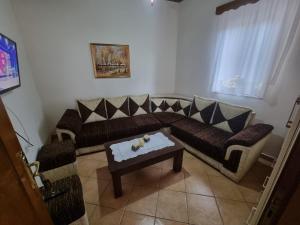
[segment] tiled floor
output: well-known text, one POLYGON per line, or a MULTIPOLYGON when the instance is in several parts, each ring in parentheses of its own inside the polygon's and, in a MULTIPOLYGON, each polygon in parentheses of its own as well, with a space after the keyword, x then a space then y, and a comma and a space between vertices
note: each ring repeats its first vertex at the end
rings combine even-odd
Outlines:
POLYGON ((182 172, 176 174, 172 170, 172 160, 165 161, 121 178, 122 179, 124 193, 122 198, 114 199, 110 175, 107 166, 106 156, 104 152, 94 154, 78 157, 78 166, 79 172, 83 186, 86 207, 91 225, 185 225, 189 224, 194 225, 242 225, 246 219, 252 206, 256 204, 260 195, 263 178, 271 172, 270 168, 258 163, 253 168, 243 180, 238 184, 233 182, 200 160, 186 152, 184 153, 183 168, 182 172))

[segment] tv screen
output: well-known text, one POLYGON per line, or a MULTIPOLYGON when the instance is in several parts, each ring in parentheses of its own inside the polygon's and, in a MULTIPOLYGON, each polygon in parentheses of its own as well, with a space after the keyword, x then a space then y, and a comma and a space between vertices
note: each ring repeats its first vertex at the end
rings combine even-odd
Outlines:
POLYGON ((16 43, 7 37, 0 33, 0 94, 13 89, 20 86, 20 81, 19 68, 18 61, 17 48, 16 43))

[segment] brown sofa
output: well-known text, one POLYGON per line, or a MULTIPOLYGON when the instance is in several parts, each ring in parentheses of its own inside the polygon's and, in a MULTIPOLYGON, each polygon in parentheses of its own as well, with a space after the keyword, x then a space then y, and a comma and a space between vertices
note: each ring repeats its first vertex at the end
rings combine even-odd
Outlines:
POLYGON ((105 99, 81 100, 78 101, 78 110, 67 109, 57 125, 57 133, 60 140, 67 138, 71 138, 76 145, 78 154, 101 150, 105 142, 157 130, 164 129, 170 132, 184 145, 187 150, 196 155, 232 179, 238 181, 243 177, 260 155, 264 145, 271 134, 273 126, 265 124, 258 124, 252 125, 255 114, 250 108, 241 107, 228 104, 214 100, 201 98, 196 95, 193 99, 169 97, 151 97, 148 95, 143 95, 139 96, 129 96, 105 99))

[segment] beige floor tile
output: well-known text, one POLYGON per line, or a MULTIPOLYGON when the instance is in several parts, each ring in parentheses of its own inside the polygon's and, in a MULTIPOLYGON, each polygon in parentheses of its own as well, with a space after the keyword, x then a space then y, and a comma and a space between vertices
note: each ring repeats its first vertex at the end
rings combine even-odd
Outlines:
POLYGON ((173 167, 173 158, 166 160, 161 162, 161 167, 164 169, 172 169, 173 167))
POLYGON ((85 156, 87 159, 99 160, 103 161, 107 161, 107 159, 105 151, 100 151, 102 152, 92 153, 94 154, 89 154, 85 156))
POLYGON ((108 185, 109 182, 104 180, 98 180, 95 178, 89 178, 83 187, 83 192, 84 198, 87 203, 98 204, 99 204, 99 197, 104 191, 108 185))
POLYGON ((192 154, 187 151, 184 151, 183 157, 189 159, 195 159, 195 158, 192 154))
POLYGON ((259 199, 261 195, 262 188, 261 185, 254 174, 250 173, 248 173, 240 182, 238 185, 238 187, 240 191, 246 202, 254 203, 258 203, 259 199))
POLYGON ((155 225, 188 225, 187 223, 183 223, 170 220, 160 219, 162 218, 156 218, 155 223, 155 225))
POLYGON ((211 186, 215 196, 221 198, 235 200, 244 201, 242 195, 239 190, 238 185, 233 182, 227 178, 226 177, 222 177, 210 176, 209 179, 211 186))
POLYGON ((272 168, 259 162, 256 162, 252 168, 251 168, 250 172, 255 174, 256 177, 261 184, 263 184, 264 180, 265 180, 266 176, 270 176, 271 172, 272 172, 272 168))
POLYGON ((184 172, 175 173, 172 169, 163 169, 162 176, 160 182, 160 188, 170 190, 184 192, 186 191, 184 177, 184 172))
POLYGON ((219 176, 224 177, 224 175, 222 174, 216 169, 208 164, 204 163, 202 164, 203 168, 208 176, 219 176))
POLYGON ((157 211, 156 215, 157 217, 182 222, 188 222, 187 208, 186 199, 186 193, 170 191, 171 190, 163 190, 159 192, 159 194, 157 207, 157 211))
POLYGON ((217 202, 224 224, 225 225, 240 225, 244 224, 248 217, 250 212, 249 208, 245 202, 235 201, 234 200, 222 199, 217 198, 217 202))
POLYGON ((206 174, 205 169, 203 167, 203 162, 201 160, 195 159, 184 158, 183 161, 183 167, 186 172, 188 175, 193 174, 206 174))
POLYGON ((133 188, 133 190, 130 195, 128 204, 126 208, 126 210, 133 212, 147 215, 151 216, 155 216, 157 202, 158 196, 158 190, 156 187, 148 186, 137 186, 133 188))
POLYGON ((99 168, 97 170, 97 175, 98 179, 111 181, 112 180, 111 175, 107 166, 99 168))
POLYGON ((188 193, 205 195, 210 196, 214 196, 209 180, 208 176, 204 174, 193 174, 190 176, 186 177, 185 181, 186 187, 186 189, 188 193))
POLYGON ((105 166, 105 162, 97 160, 85 159, 79 162, 77 167, 79 176, 88 177, 92 176, 95 173, 96 169, 100 168, 104 166, 105 166))
POLYGON ((90 175, 90 177, 97 178, 99 177, 98 173, 100 172, 102 168, 107 167, 108 163, 105 161, 95 160, 97 163, 97 169, 96 167, 90 175))
POLYGON ((140 185, 145 186, 149 185, 150 186, 159 186, 160 180, 162 174, 162 170, 161 168, 147 167, 143 169, 136 172, 136 180, 135 185, 140 185))
POLYGON ((154 225, 154 219, 156 218, 148 216, 126 211, 122 220, 121 225, 154 225))
POLYGON ((81 163, 87 159, 85 156, 77 156, 76 161, 77 163, 81 163))
POLYGON ((93 204, 85 203, 85 207, 89 220, 90 220, 93 213, 97 206, 98 205, 93 204))
POLYGON ((94 211, 90 219, 90 225, 119 225, 121 221, 124 211, 124 209, 120 209, 118 210, 110 208, 103 207, 97 206, 94 211))
POLYGON ((128 202, 129 198, 133 188, 133 186, 128 184, 122 184, 123 191, 123 195, 121 197, 117 198, 114 197, 114 193, 112 184, 109 184, 105 190, 100 197, 100 205, 106 207, 118 209, 125 207, 128 202))
POLYGON ((250 203, 246 203, 248 207, 250 210, 251 211, 253 207, 256 207, 257 205, 258 204, 250 203))
POLYGON ((89 177, 84 177, 80 176, 80 180, 83 187, 84 187, 89 179, 89 177))
POLYGON ((190 224, 201 225, 222 225, 222 220, 220 215, 218 209, 215 199, 216 198, 199 195, 188 194, 188 202, 189 218, 189 222, 190 224))
POLYGON ((161 168, 162 170, 163 166, 163 163, 161 162, 154 164, 147 167, 161 168))

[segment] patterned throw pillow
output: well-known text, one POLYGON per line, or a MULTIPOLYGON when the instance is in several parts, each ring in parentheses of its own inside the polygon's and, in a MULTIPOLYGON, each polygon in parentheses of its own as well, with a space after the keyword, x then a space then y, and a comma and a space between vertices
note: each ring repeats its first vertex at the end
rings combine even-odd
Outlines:
POLYGON ((150 98, 148 94, 147 95, 133 96, 129 96, 129 101, 130 115, 133 116, 137 115, 146 114, 150 112, 150 98))
POLYGON ((188 117, 189 115, 192 102, 190 101, 180 99, 178 105, 178 109, 177 113, 188 117))
POLYGON ((107 115, 108 119, 114 119, 119 118, 126 117, 130 116, 129 109, 129 104, 128 97, 123 96, 123 97, 106 98, 106 105, 107 115))
POLYGON ((179 110, 178 106, 179 102, 178 99, 165 99, 165 112, 177 112, 179 110))
POLYGON ((218 103, 214 114, 212 122, 213 126, 229 132, 236 133, 237 133, 242 130, 249 124, 251 117, 252 110, 248 108, 237 106, 227 104, 223 103, 218 103))
POLYGON ((97 98, 99 99, 85 100, 79 100, 77 101, 78 109, 82 119, 83 123, 88 123, 100 121, 107 120, 107 117, 105 105, 105 99, 101 98, 97 98))
POLYGON ((212 100, 201 98, 197 96, 194 96, 193 102, 191 106, 190 115, 189 115, 190 117, 199 121, 206 124, 209 124, 211 120, 215 108, 216 102, 213 100, 212 100))
POLYGON ((154 98, 156 99, 151 99, 151 109, 153 113, 156 112, 161 112, 165 111, 165 100, 161 98, 154 98))

